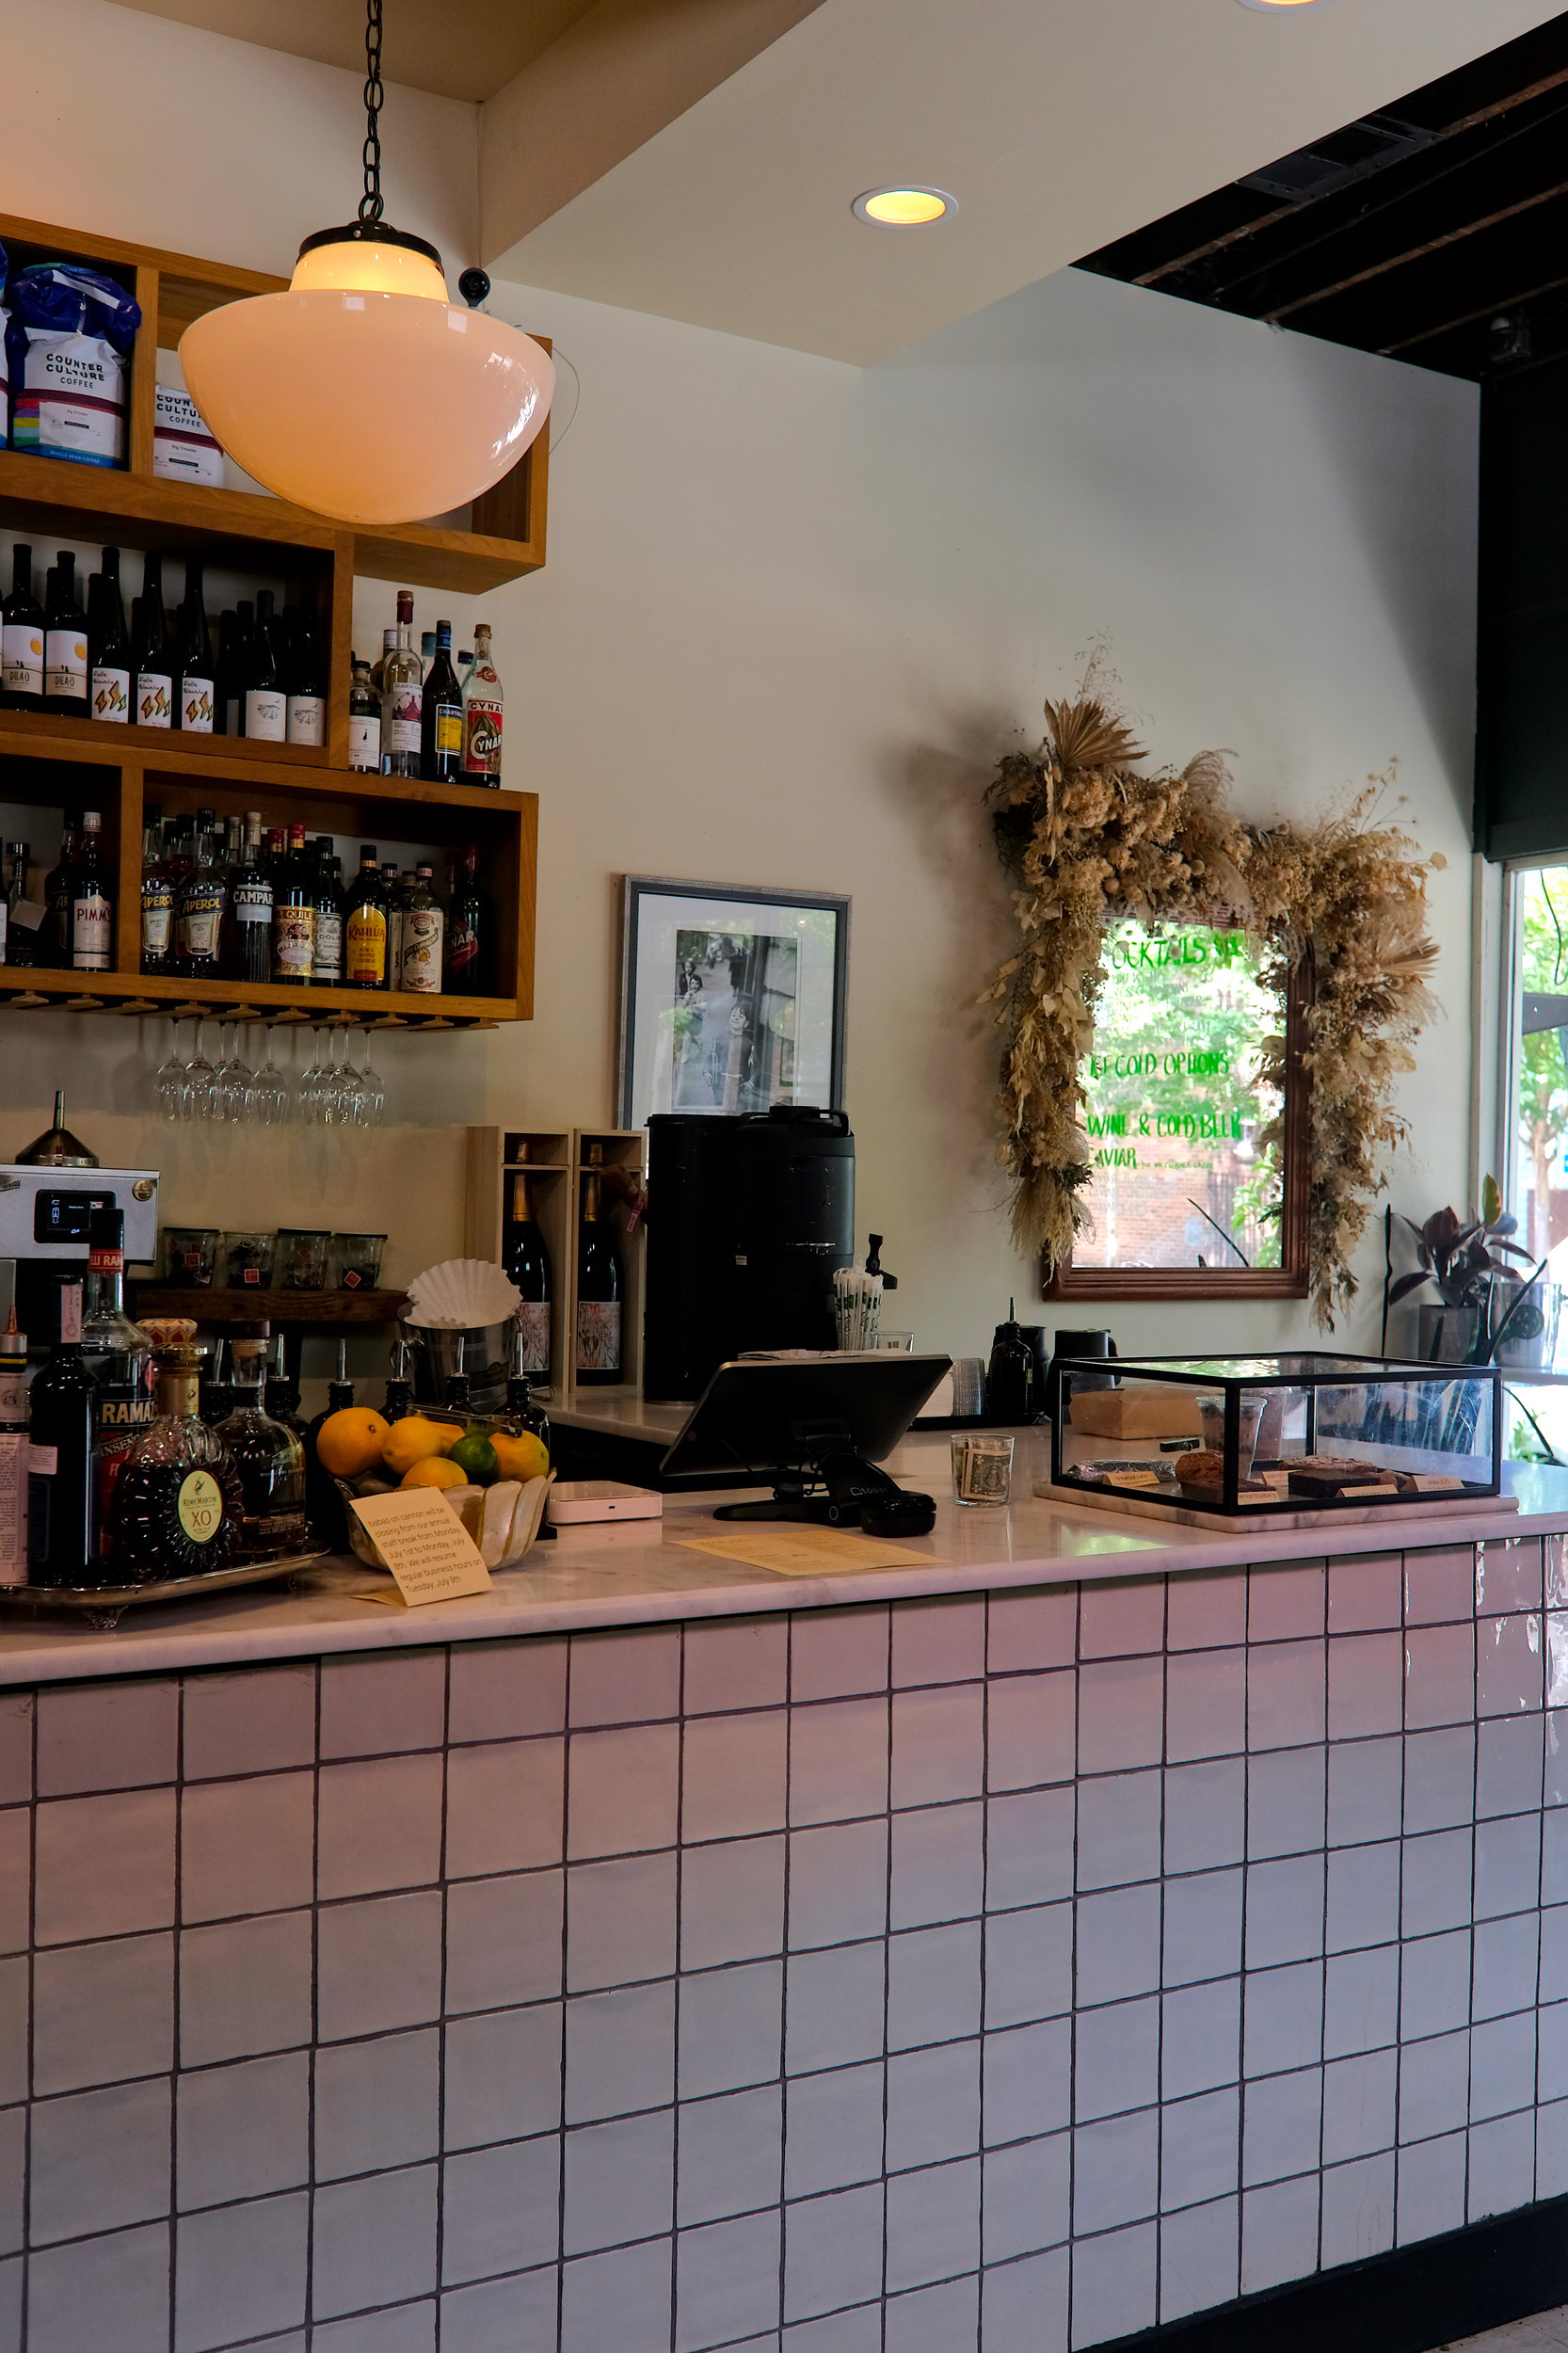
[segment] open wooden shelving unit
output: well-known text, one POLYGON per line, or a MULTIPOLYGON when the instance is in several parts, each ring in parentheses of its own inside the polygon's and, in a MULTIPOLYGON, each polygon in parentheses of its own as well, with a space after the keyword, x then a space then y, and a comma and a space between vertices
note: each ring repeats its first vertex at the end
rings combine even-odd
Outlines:
POLYGON ((470 1127, 464 1254, 500 1262, 515 1177, 528 1178, 535 1214, 551 1258, 553 1280, 552 1313, 552 1394, 558 1400, 612 1398, 637 1389, 641 1375, 644 1274, 644 1228, 628 1237, 622 1212, 612 1210, 625 1282, 622 1319, 622 1382, 578 1387, 571 1371, 576 1323, 576 1247, 581 1207, 593 1144, 601 1146, 600 1173, 612 1168, 641 1176, 646 1171, 647 1132, 639 1129, 577 1128, 532 1129, 470 1127))
POLYGON ((144 1013, 225 1013, 263 1022, 349 1022, 390 1029, 480 1027, 532 1016, 537 796, 369 775, 348 769, 348 685, 355 576, 474 595, 544 565, 549 432, 460 520, 367 529, 344 525, 264 493, 163 478, 152 472, 157 350, 173 348, 185 324, 228 301, 285 290, 285 279, 1 215, 0 232, 13 273, 38 261, 77 260, 112 276, 133 293, 143 312, 129 373, 126 467, 115 471, 0 448, 0 525, 44 550, 49 536, 201 555, 208 564, 277 580, 314 602, 330 667, 327 744, 307 748, 0 712, 0 802, 99 808, 116 886, 116 970, 103 974, 0 966, 0 1006, 144 1013), (258 808, 269 825, 304 822, 309 831, 445 849, 477 841, 493 916, 491 995, 457 998, 144 976, 138 972, 141 809, 148 801, 181 815, 209 806, 224 816, 258 808))

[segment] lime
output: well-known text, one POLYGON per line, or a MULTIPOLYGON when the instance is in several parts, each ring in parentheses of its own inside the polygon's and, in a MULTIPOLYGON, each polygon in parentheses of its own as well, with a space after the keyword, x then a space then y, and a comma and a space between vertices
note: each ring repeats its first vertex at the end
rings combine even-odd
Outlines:
POLYGON ((482 1432, 471 1431, 463 1435, 451 1449, 446 1459, 460 1469, 472 1483, 482 1485, 490 1483, 497 1477, 498 1464, 495 1449, 488 1434, 482 1432))

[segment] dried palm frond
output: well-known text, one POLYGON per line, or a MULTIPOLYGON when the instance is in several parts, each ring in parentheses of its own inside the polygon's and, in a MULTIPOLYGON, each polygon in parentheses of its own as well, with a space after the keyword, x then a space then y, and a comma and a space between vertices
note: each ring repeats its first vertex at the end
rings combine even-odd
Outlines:
POLYGON ((1096 697, 1083 697, 1073 702, 1045 703, 1048 743, 1062 770, 1116 770, 1133 765, 1145 756, 1127 728, 1096 697))

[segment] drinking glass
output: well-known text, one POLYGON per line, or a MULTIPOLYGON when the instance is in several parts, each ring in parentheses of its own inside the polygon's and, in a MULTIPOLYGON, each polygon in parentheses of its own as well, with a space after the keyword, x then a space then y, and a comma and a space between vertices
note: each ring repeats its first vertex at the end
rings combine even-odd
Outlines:
POLYGON ((159 1105, 164 1117, 170 1122, 177 1122, 183 1115, 183 1102, 185 1080, 185 1064, 179 1051, 179 1023, 177 1019, 171 1022, 171 1042, 169 1053, 155 1074, 155 1085, 159 1105))
POLYGON ((1009 1498, 1015 1442, 1011 1436, 968 1433, 952 1435, 951 1442, 954 1497, 960 1506, 1005 1505, 1009 1498))
POLYGON ((266 1061, 257 1069, 249 1095, 248 1109, 261 1124, 271 1127, 286 1119, 289 1104, 289 1090, 285 1076, 276 1064, 273 1052, 275 1031, 268 1027, 266 1061))
POLYGON ((207 1121, 221 1115, 216 1107, 215 1085, 216 1075, 212 1064, 206 1060, 203 1049, 204 1019, 198 1017, 196 1025, 195 1051, 184 1066, 184 1080, 181 1114, 187 1119, 207 1121))
POLYGON ((358 1076, 349 1065, 347 1058, 348 1039, 346 1030, 338 1028, 329 1033, 330 1064, 324 1096, 324 1116, 329 1125, 353 1126, 357 1119, 358 1076))
POLYGON ((365 1034, 365 1054, 360 1076, 361 1094, 360 1120, 363 1125, 370 1127, 381 1125, 385 1100, 385 1083, 372 1066, 370 1032, 367 1028, 365 1034))
POLYGON ((231 1123, 239 1123, 244 1117, 248 1108, 253 1074, 238 1051, 241 1032, 238 1024, 228 1025, 232 1030, 227 1059, 222 1062, 216 1075, 215 1090, 218 1097, 219 1107, 216 1115, 231 1123))
POLYGON ((297 1115, 305 1124, 319 1125, 322 1121, 321 1095, 326 1074, 321 1065, 322 1031, 318 1028, 313 1032, 311 1062, 298 1076, 296 1088, 295 1108, 297 1115))

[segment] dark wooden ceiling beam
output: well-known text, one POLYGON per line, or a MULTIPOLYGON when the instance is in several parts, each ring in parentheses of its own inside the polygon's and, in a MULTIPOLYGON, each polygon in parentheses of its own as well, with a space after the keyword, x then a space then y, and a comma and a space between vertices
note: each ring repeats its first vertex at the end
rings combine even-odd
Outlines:
POLYGON ((1301 312, 1443 251, 1455 248, 1475 236, 1523 217, 1536 208, 1568 194, 1568 178, 1560 178, 1484 216, 1464 222, 1411 246, 1385 254, 1335 282, 1326 283, 1289 301, 1276 302, 1256 313, 1270 324, 1295 324, 1301 312))
POLYGON ((1380 353, 1400 349, 1418 338, 1486 312, 1501 312, 1559 281, 1568 251, 1568 194, 1558 193, 1522 213, 1350 289, 1300 307, 1288 321, 1292 327, 1380 353))

